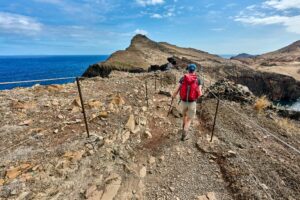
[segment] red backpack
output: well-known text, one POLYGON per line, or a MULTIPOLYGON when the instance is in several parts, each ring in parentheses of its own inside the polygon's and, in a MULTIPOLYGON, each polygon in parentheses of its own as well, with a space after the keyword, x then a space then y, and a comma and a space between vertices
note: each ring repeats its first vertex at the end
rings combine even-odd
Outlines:
POLYGON ((198 77, 194 74, 188 74, 184 75, 182 84, 181 85, 180 93, 180 97, 182 101, 189 102, 196 101, 202 94, 199 88, 198 81, 198 77))

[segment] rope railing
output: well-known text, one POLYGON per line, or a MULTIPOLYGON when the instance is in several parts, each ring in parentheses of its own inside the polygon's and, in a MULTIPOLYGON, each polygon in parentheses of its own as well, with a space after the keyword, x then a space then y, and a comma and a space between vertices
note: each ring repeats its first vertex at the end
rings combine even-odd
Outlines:
MULTIPOLYGON (((255 175, 253 171, 254 171, 251 165, 248 164, 238 152, 236 152, 238 156, 236 157, 242 161, 242 163, 248 167, 249 171, 249 174, 250 172, 252 178, 256 184, 260 186, 265 194, 266 194, 268 199, 273 200, 273 199, 269 192, 264 188, 262 183, 259 178, 255 175)), ((210 86, 206 88, 208 89, 207 90, 218 100, 217 109, 218 109, 219 105, 218 107, 219 102, 223 102, 224 104, 224 101, 219 98, 214 92, 209 89, 209 88, 211 85, 210 83, 210 86)), ((227 107, 231 109, 231 107, 227 106, 225 107, 227 107)), ((236 112, 239 114, 241 113, 236 112)), ((217 111, 216 112, 217 114, 217 111)), ((216 116, 215 117, 216 119, 216 116)), ((212 135, 213 137, 213 134, 212 135)))
MULTIPOLYGON (((59 80, 67 80, 74 79, 75 81, 76 77, 62 77, 60 78, 51 78, 47 79, 31 80, 16 81, 8 82, 0 82, 0 85, 17 84, 24 83, 30 83, 41 82, 45 82, 59 80)), ((80 78, 82 78, 81 76, 80 78)))
MULTIPOLYGON (((269 131, 258 124, 254 122, 245 116, 241 114, 241 113, 234 109, 229 106, 225 106, 230 109, 238 115, 243 118, 250 122, 250 123, 258 128, 264 132, 268 134, 276 140, 287 147, 293 150, 300 155, 300 150, 281 139, 274 134, 269 131)), ((207 90, 217 99, 225 105, 227 104, 221 99, 212 91, 207 86, 207 90)))

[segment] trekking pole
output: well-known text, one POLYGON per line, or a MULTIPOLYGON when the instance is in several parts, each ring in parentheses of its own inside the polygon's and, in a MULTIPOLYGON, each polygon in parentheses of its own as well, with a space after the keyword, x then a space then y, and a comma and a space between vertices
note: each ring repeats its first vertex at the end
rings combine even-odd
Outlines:
POLYGON ((168 117, 172 110, 172 106, 173 104, 174 98, 172 97, 170 106, 167 116, 168 117))
POLYGON ((203 67, 201 64, 201 74, 203 82, 202 80, 203 91, 204 90, 205 84, 205 76, 203 71, 203 67))
POLYGON ((180 99, 178 102, 178 106, 180 104, 182 100, 180 99))

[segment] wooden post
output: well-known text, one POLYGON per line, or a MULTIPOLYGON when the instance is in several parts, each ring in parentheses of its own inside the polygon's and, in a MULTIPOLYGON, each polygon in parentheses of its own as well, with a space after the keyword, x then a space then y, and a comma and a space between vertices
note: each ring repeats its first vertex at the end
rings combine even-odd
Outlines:
POLYGON ((76 76, 76 80, 79 94, 82 108, 82 111, 84 119, 86 129, 87 133, 87 137, 89 138, 90 134, 89 135, 89 131, 86 115, 84 105, 84 103, 81 90, 79 78, 77 77, 76 76))

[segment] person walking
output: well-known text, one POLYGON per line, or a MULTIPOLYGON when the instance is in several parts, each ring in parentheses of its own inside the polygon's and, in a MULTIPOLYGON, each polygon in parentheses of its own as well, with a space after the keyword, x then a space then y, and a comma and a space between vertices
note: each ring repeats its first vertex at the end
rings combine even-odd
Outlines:
POLYGON ((196 64, 189 64, 187 68, 188 72, 187 74, 186 74, 180 79, 179 84, 176 88, 172 96, 175 99, 179 92, 180 94, 181 103, 182 115, 183 115, 182 134, 181 140, 184 141, 189 139, 189 129, 191 125, 192 121, 195 116, 196 112, 196 104, 197 100, 202 94, 201 89, 202 91, 202 85, 201 81, 195 73, 197 68, 196 64))

